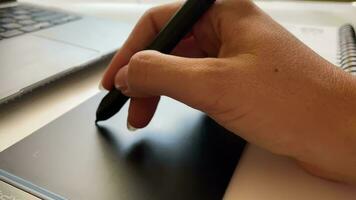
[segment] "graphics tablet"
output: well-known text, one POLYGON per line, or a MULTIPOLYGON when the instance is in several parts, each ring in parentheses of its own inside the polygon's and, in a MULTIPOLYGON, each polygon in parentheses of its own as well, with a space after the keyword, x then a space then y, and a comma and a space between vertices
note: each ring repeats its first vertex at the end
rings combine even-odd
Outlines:
POLYGON ((221 199, 242 153, 245 143, 242 139, 226 130, 202 113, 178 102, 168 98, 162 98, 155 115, 148 127, 132 132, 126 129, 127 105, 114 117, 96 126, 94 122, 96 108, 105 93, 100 93, 4 151, 0 153, 0 197, 14 199, 59 199, 88 200, 107 200, 126 199, 130 200, 183 199, 221 199))

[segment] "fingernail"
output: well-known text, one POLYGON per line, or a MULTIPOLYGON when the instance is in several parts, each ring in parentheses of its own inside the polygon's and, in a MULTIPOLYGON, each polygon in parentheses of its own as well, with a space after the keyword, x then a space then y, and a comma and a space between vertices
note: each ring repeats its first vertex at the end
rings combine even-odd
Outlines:
POLYGON ((105 89, 102 84, 102 82, 100 82, 98 88, 100 91, 104 91, 105 89))
POLYGON ((127 87, 127 65, 125 66, 119 70, 115 78, 115 87, 120 90, 121 90, 121 91, 126 89, 127 87))
POLYGON ((138 129, 134 127, 127 121, 127 129, 132 132, 136 131, 138 129))

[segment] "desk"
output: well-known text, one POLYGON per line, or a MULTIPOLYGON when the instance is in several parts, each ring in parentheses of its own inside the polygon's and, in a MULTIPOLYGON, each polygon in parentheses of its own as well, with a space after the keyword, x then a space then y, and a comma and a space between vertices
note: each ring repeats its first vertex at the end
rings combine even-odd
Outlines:
MULTIPOLYGON (((234 199, 253 200, 257 199, 290 200, 298 199, 329 200, 356 199, 356 187, 348 186, 323 180, 309 175, 298 167, 293 161, 285 157, 277 156, 251 145, 246 150, 239 164, 236 169, 225 195, 225 199, 234 199)), ((0 107, 0 152, 76 106, 98 92, 98 83, 108 61, 103 61, 84 71, 79 72, 41 88, 14 101, 0 107)), ((259 6, 267 12, 278 21, 288 23, 323 25, 338 25, 348 22, 356 23, 356 8, 352 3, 345 4, 339 3, 295 2, 257 2, 259 6)), ((119 4, 112 0, 99 1, 92 0, 87 3, 83 0, 70 1, 58 0, 23 0, 27 2, 40 3, 44 5, 53 6, 84 14, 117 20, 124 20, 134 23, 145 10, 158 3, 165 2, 161 0, 126 0, 119 4)))

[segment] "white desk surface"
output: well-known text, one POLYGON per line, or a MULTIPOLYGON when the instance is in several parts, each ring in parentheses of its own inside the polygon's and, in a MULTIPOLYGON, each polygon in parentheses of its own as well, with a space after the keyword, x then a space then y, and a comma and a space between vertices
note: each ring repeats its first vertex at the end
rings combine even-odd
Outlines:
MULTIPOLYGON (((270 200, 301 200, 333 200, 356 199, 356 187, 328 181, 312 176, 303 171, 290 159, 272 154, 254 146, 250 145, 246 149, 242 158, 236 169, 225 195, 225 199, 232 199, 255 200, 259 199, 270 200)), ((101 62, 94 67, 77 73, 36 90, 8 104, 0 106, 0 152, 84 101, 98 92, 98 84, 107 62, 101 62)), ((256 2, 277 21, 288 23, 319 25, 340 25, 347 22, 356 23, 356 4, 348 3, 325 3, 309 2, 305 3, 298 1, 274 2, 256 2)), ((71 0, 22 0, 29 2, 57 7, 84 14, 116 20, 123 20, 134 23, 144 11, 155 4, 168 2, 164 0, 71 0)))

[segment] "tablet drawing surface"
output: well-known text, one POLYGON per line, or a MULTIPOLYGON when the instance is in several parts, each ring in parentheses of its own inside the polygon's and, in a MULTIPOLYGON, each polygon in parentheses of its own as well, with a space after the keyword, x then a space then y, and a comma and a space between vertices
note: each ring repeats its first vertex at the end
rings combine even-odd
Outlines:
POLYGON ((127 199, 131 200, 176 199, 221 199, 242 153, 245 143, 242 139, 226 130, 202 113, 169 98, 163 97, 155 115, 148 127, 131 132, 126 129, 126 122, 128 105, 126 104, 120 112, 112 118, 95 126, 95 112, 98 104, 105 93, 100 93, 37 131, 11 147, 0 153, 0 169, 23 179, 67 199, 80 200, 106 200, 127 199))

